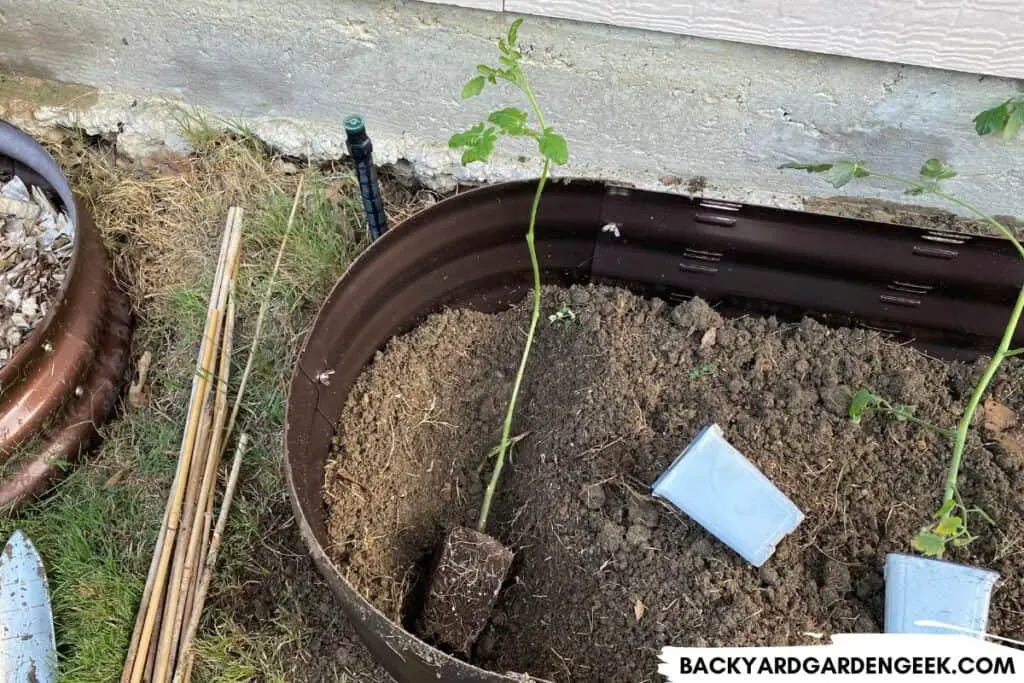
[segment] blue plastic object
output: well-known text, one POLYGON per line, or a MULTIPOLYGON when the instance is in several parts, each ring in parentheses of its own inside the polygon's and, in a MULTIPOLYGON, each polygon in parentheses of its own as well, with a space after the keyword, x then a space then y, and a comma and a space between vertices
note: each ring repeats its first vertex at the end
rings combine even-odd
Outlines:
POLYGON ((991 593, 1000 573, 984 569, 930 558, 895 553, 887 554, 884 570, 885 580, 885 633, 940 634, 955 634, 959 631, 932 626, 917 626, 916 622, 924 620, 939 622, 981 633, 986 630, 991 593))
POLYGON ((710 424, 700 431, 686 449, 655 482, 652 488, 654 495, 668 500, 754 566, 760 567, 773 553, 778 542, 797 527, 804 518, 803 513, 751 463, 724 438, 721 428, 716 424, 710 424))

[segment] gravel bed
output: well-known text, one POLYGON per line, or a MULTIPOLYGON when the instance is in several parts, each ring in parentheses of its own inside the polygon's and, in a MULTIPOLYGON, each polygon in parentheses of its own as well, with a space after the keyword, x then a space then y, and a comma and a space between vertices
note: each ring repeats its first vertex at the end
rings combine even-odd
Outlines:
POLYGON ((66 214, 58 210, 39 187, 29 187, 18 177, 0 179, 0 310, 0 369, 13 359, 16 350, 48 313, 51 303, 59 293, 71 260, 74 243, 74 228, 66 214))

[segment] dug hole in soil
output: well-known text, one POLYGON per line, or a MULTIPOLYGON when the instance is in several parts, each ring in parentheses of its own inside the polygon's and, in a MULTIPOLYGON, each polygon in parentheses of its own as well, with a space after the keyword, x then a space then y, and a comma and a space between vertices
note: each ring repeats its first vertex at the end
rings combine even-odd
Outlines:
MULTIPOLYGON (((885 553, 909 551, 909 541, 939 505, 951 446, 935 432, 874 414, 856 426, 846 417, 850 396, 863 385, 896 402, 917 406, 917 416, 941 425, 954 426, 984 363, 946 363, 867 330, 829 328, 809 319, 794 324, 756 316, 725 320, 699 298, 675 307, 606 286, 545 289, 544 310, 512 434, 529 433, 516 445, 495 497, 488 532, 517 552, 509 579, 471 661, 498 672, 522 672, 556 681, 653 681, 660 647, 814 644, 808 633, 879 632, 882 628, 885 553), (718 421, 730 441, 806 513, 806 519, 760 570, 753 568, 687 517, 648 495, 650 485, 703 425, 718 421), (567 304, 577 319, 549 321, 548 316, 567 304)), ((423 598, 426 571, 447 529, 475 525, 490 467, 478 468, 497 440, 529 320, 528 302, 495 315, 449 309, 388 344, 359 379, 342 413, 325 484, 333 558, 347 579, 384 613, 414 630, 423 598)), ((1019 416, 1024 410, 1024 364, 1011 358, 991 386, 999 417, 971 431, 960 482, 962 498, 993 516, 996 528, 975 518, 970 530, 981 538, 947 558, 995 569, 1003 575, 993 595, 989 631, 1009 637, 1024 635, 1024 506, 1019 491, 1024 468, 1019 416)))

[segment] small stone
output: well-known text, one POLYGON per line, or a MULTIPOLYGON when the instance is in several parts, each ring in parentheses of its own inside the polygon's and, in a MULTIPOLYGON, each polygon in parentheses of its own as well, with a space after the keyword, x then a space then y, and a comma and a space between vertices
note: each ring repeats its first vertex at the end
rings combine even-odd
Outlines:
POLYGON ((292 175, 296 174, 301 170, 298 165, 277 158, 273 163, 276 170, 286 175, 292 175))
POLYGON ((1016 415, 1013 410, 1001 403, 991 399, 987 399, 983 405, 984 426, 989 432, 996 433, 1001 432, 1011 428, 1016 424, 1016 415))
POLYGON ((715 345, 717 337, 717 328, 709 328, 703 335, 700 342, 700 349, 708 349, 715 345))

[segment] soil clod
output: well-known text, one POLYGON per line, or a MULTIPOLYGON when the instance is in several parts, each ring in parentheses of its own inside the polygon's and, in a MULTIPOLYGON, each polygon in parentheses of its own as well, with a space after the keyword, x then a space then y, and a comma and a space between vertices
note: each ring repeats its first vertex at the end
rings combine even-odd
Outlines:
POLYGON ((465 527, 459 527, 450 531, 443 544, 435 567, 431 575, 424 608, 421 630, 425 638, 463 656, 468 656, 487 623, 512 564, 514 556, 512 551, 490 536, 465 527))

